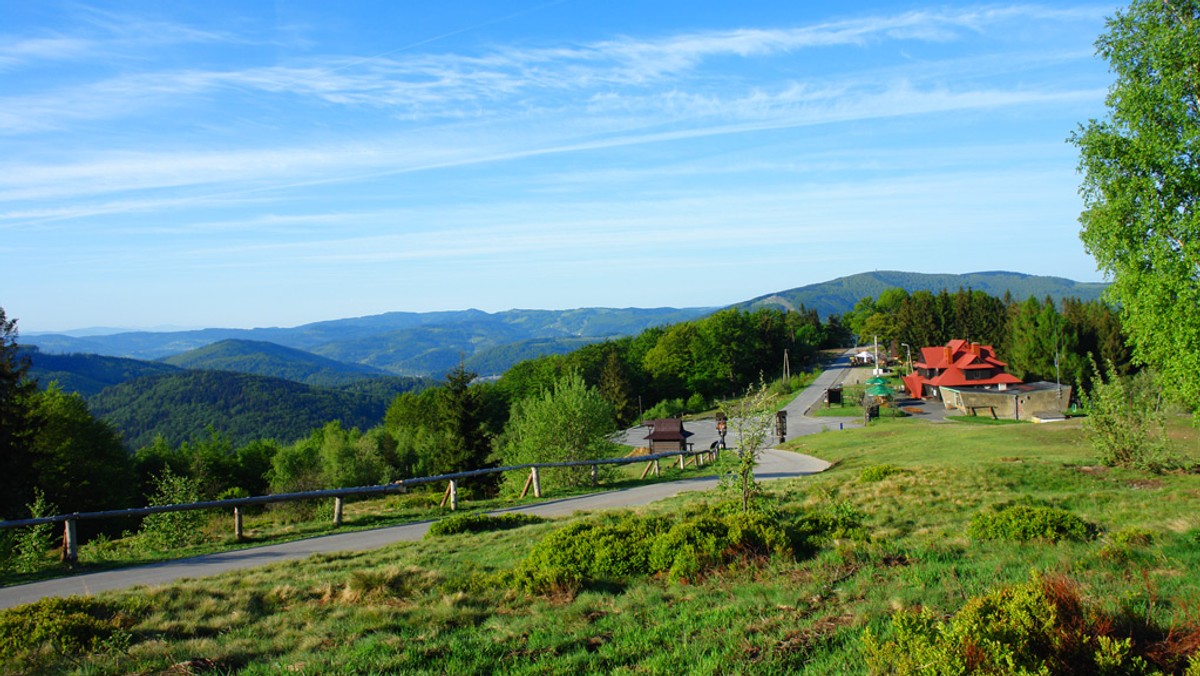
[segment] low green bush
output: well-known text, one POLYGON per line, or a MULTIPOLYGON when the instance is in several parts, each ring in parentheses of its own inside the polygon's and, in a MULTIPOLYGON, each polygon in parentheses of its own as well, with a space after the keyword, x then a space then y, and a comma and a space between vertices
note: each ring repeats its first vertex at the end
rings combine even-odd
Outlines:
POLYGON ((968 674, 972 673, 1037 674, 1079 673, 1100 674, 1156 674, 1144 658, 1137 654, 1132 638, 1116 636, 1113 619, 1084 604, 1071 583, 1061 578, 1046 578, 1035 574, 1030 581, 970 599, 951 619, 943 621, 927 610, 902 612, 892 616, 886 641, 869 628, 862 636, 863 653, 871 673, 908 674, 968 674))
POLYGON ((511 529, 544 522, 544 518, 534 515, 513 512, 493 515, 479 513, 473 514, 466 513, 453 515, 442 519, 431 525, 426 537, 439 537, 467 533, 475 533, 511 529))
POLYGON ((799 518, 794 526, 796 534, 805 546, 812 548, 823 542, 840 539, 859 540, 867 540, 867 533, 863 525, 864 516, 861 511, 850 502, 843 500, 827 503, 820 509, 806 514, 799 518))
POLYGON ((640 516, 627 512, 569 524, 545 537, 514 570, 513 578, 516 586, 532 593, 574 591, 590 580, 617 580, 661 573, 673 581, 692 580, 712 569, 738 558, 794 555, 794 536, 782 522, 755 512, 744 513, 706 508, 682 514, 677 522, 656 516, 640 516))
POLYGON ((880 481, 890 476, 897 474, 902 473, 902 469, 891 464, 881 464, 867 467, 860 472, 859 477, 859 481, 863 483, 871 483, 880 481))
POLYGON ((972 519, 968 528, 968 536, 978 540, 1002 540, 1024 542, 1034 540, 1057 542, 1062 540, 1085 541, 1094 539, 1098 529, 1094 525, 1063 509, 1037 505, 1015 504, 990 512, 977 513, 972 519))
POLYGON ((63 598, 47 598, 28 604, 0 611, 0 664, 4 665, 4 673, 41 673, 54 670, 53 665, 60 660, 75 658, 129 642, 129 631, 141 610, 89 597, 71 596, 63 598))

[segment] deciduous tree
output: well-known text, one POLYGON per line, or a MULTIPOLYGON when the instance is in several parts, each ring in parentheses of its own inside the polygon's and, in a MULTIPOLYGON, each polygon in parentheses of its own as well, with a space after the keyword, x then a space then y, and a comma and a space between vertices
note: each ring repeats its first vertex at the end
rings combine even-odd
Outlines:
POLYGON ((31 446, 36 430, 36 421, 30 410, 31 398, 36 390, 36 384, 27 377, 28 364, 18 353, 16 320, 7 318, 4 309, 0 306, 0 517, 15 518, 23 516, 25 503, 33 500, 34 473, 31 446))
POLYGON ((1194 410, 1200 407, 1200 249, 1200 31, 1200 0, 1138 0, 1108 21, 1108 30, 1097 42, 1098 53, 1107 61, 1116 78, 1107 98, 1108 117, 1084 123, 1070 139, 1080 149, 1083 205, 1081 238, 1102 269, 1112 277, 1111 297, 1122 309, 1123 322, 1138 360, 1154 367, 1167 391, 1194 410))

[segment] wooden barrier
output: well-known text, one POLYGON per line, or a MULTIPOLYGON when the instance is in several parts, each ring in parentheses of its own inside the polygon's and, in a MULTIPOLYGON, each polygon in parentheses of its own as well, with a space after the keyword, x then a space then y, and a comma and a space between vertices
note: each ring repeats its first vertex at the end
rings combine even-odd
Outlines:
POLYGON ((333 497, 334 501, 333 526, 338 527, 343 524, 344 498, 350 497, 406 493, 411 486, 447 481, 448 485, 441 504, 443 508, 448 501, 452 511, 458 507, 457 484, 458 479, 529 469, 530 474, 521 493, 523 499, 532 486, 535 498, 542 498, 539 469, 546 468, 591 466, 593 483, 598 482, 598 465, 650 462, 642 473, 643 480, 652 467, 656 477, 661 476, 660 463, 661 458, 678 456, 679 469, 684 469, 686 464, 694 464, 698 467, 704 463, 699 456, 708 452, 688 450, 630 457, 532 464, 475 470, 428 477, 410 478, 382 485, 344 488, 228 499, 52 516, 17 520, 0 520, 0 529, 17 528, 46 524, 64 523, 62 557, 64 562, 75 564, 78 554, 77 521, 83 519, 128 518, 169 512, 232 508, 233 512, 235 540, 244 538, 243 523, 244 507, 333 497))

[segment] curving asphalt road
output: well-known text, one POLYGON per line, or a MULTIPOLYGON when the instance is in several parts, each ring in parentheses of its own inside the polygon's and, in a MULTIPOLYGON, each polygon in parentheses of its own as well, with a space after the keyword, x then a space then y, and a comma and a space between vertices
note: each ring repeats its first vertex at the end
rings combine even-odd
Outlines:
MULTIPOLYGON (((123 569, 85 574, 0 589, 0 608, 7 608, 49 597, 88 595, 142 585, 161 585, 188 578, 196 578, 302 558, 318 553, 371 550, 398 542, 420 540, 428 530, 432 520, 391 527, 323 536, 286 543, 225 552, 123 569)), ((714 489, 719 481, 717 477, 699 477, 556 500, 493 512, 520 512, 549 517, 565 516, 578 512, 643 505, 686 492, 714 489)), ((789 438, 839 428, 839 420, 809 418, 803 414, 822 398, 825 388, 840 381, 848 368, 848 360, 844 357, 835 362, 808 388, 787 405, 789 438)), ((760 457, 756 478, 763 480, 799 477, 824 471, 830 464, 817 458, 769 448, 760 457)), ((704 448, 717 438, 714 421, 698 421, 687 426, 697 434, 693 438, 697 448, 704 448)), ((638 428, 626 434, 632 445, 639 445, 646 429, 638 428)))

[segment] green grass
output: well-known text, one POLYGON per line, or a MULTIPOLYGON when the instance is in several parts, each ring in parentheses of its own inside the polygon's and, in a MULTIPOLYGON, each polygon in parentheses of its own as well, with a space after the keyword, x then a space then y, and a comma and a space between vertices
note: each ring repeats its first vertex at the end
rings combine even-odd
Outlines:
POLYGON ((987 416, 967 415, 949 415, 945 418, 952 421, 972 424, 989 425, 1002 425, 1029 424, 1028 421, 1024 421, 1009 419, 998 419, 987 416))
MULTIPOLYGON (((1134 627, 1171 630, 1177 638, 1200 637, 1200 579, 1193 573, 1200 564, 1200 476, 1100 468, 1076 421, 1052 425, 933 425, 917 419, 897 419, 881 426, 801 437, 787 446, 835 463, 819 476, 765 483, 772 505, 783 515, 850 514, 861 526, 827 538, 797 559, 739 559, 686 584, 645 576, 591 582, 575 593, 540 595, 518 591, 503 581, 537 543, 570 519, 505 530, 443 537, 357 554, 338 554, 147 590, 132 590, 99 597, 134 614, 127 643, 100 648, 56 668, 81 673, 157 672, 199 658, 221 673, 629 673, 866 673, 863 630, 889 641, 893 614, 921 608, 939 618, 954 615, 972 598, 1029 581, 1033 570, 1070 579, 1085 604, 1134 627), (1095 539, 974 540, 966 534, 973 518, 1018 503, 1072 514, 1095 527, 1095 539)), ((668 516, 697 511, 723 498, 715 494, 686 494, 641 510, 668 516)), ((1184 421, 1171 426, 1171 437, 1180 452, 1197 452, 1197 431, 1184 421)), ((3 669, 17 673, 22 663, 10 661, 3 669)))

